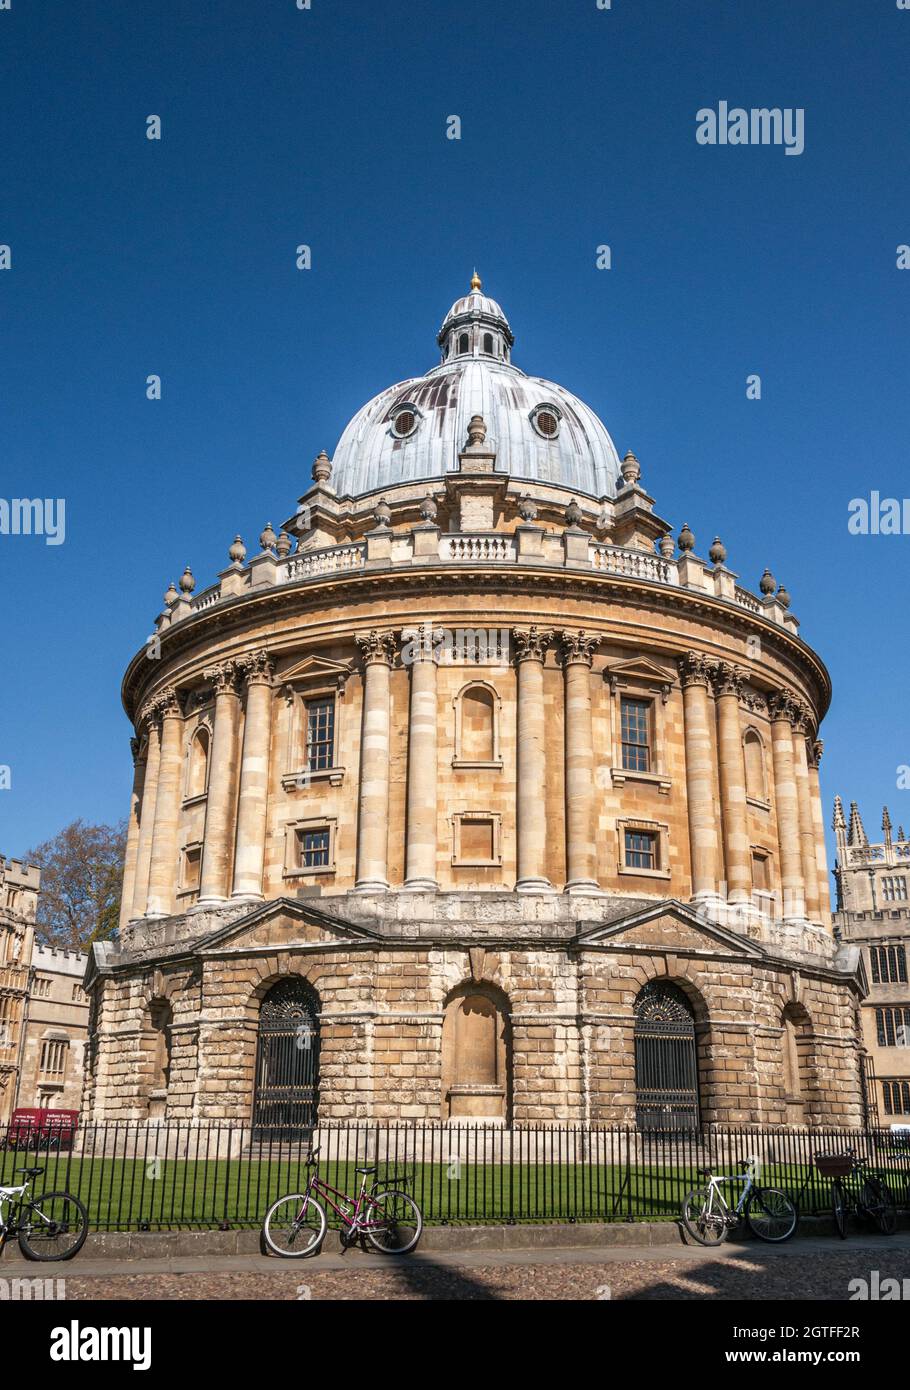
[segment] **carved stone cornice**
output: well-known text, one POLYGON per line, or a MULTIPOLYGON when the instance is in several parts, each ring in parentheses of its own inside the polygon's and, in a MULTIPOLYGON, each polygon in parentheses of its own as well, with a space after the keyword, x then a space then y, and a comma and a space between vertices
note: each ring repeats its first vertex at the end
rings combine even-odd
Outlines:
POLYGON ((242 656, 236 663, 237 671, 248 687, 254 685, 270 685, 274 667, 273 659, 264 648, 242 656))
POLYGON ((743 693, 744 684, 747 673, 744 669, 732 663, 722 661, 714 667, 711 674, 716 696, 734 696, 739 700, 743 693))
POLYGON ((593 663, 593 657, 602 639, 599 635, 588 633, 583 629, 576 632, 561 630, 555 634, 560 645, 560 657, 563 665, 576 664, 584 664, 590 668, 593 663))
POLYGON ((544 661, 546 652, 553 639, 553 630, 540 630, 535 623, 528 629, 512 628, 512 638, 516 646, 515 660, 517 665, 526 660, 544 661))
POLYGON ((742 696, 742 702, 745 707, 754 712, 761 713, 767 713, 768 709, 768 702, 766 696, 760 692, 752 690, 746 690, 742 696))
POLYGON ((216 698, 227 694, 234 695, 238 694, 238 684, 240 673, 237 662, 229 660, 215 666, 207 668, 203 671, 204 678, 212 684, 216 698))
POLYGON ((699 685, 709 689, 716 669, 716 664, 708 659, 704 654, 694 651, 688 651, 677 663, 682 689, 695 685, 699 685))
POLYGON ((396 637, 394 633, 380 633, 374 629, 366 634, 358 634, 355 638, 360 651, 363 665, 381 664, 391 666, 394 659, 396 644, 396 637))

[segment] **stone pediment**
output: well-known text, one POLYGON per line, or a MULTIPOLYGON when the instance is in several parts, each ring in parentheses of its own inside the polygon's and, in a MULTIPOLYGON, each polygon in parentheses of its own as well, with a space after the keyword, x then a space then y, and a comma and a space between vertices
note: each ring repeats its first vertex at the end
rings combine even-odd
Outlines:
POLYGON ((571 943, 576 947, 605 946, 639 951, 716 953, 717 951, 752 959, 763 957, 766 953, 758 943, 701 917, 690 907, 675 899, 644 908, 637 908, 628 916, 603 924, 582 925, 571 943))
POLYGON ((291 686, 299 684, 321 684, 343 687, 353 670, 353 663, 335 661, 312 653, 280 675, 281 683, 291 686))
POLYGON ((342 920, 290 898, 282 898, 256 907, 253 911, 230 923, 198 942, 195 948, 195 954, 213 955, 266 948, 287 948, 302 949, 381 941, 382 937, 368 929, 342 920))
POLYGON ((613 685, 626 683, 651 685, 670 688, 674 683, 675 677, 673 673, 643 657, 638 657, 611 665, 604 673, 607 680, 613 685))

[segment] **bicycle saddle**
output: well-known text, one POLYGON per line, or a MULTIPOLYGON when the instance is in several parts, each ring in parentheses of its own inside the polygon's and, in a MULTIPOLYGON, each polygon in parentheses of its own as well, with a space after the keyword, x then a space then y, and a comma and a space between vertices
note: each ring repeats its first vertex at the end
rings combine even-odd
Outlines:
POLYGON ((696 1170, 698 1175, 702 1176, 711 1177, 711 1170, 712 1169, 708 1168, 701 1167, 696 1170))
POLYGON ((367 1166, 358 1167, 354 1170, 360 1174, 369 1174, 377 1171, 376 1165, 367 1166))
POLYGON ((25 1174, 30 1177, 35 1177, 39 1175, 44 1171, 43 1167, 25 1167, 14 1170, 17 1172, 25 1174))

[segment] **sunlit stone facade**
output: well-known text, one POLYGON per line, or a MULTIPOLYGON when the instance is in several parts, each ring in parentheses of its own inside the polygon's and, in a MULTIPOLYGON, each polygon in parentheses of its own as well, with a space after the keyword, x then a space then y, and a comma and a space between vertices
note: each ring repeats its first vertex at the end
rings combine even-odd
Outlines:
POLYGON ((514 367, 510 325, 476 280, 442 323, 439 366, 371 400, 345 430, 333 460, 319 454, 310 487, 278 534, 268 525, 251 560, 238 537, 218 582, 198 595, 189 570, 168 592, 154 643, 129 663, 122 696, 134 729, 134 771, 120 940, 97 946, 87 978, 94 1006, 86 1107, 96 1117, 280 1121, 282 1085, 310 1117, 669 1123, 858 1121, 860 1112, 855 955, 833 940, 818 781, 819 727, 830 698, 829 678, 768 570, 755 594, 740 586, 717 539, 703 558, 687 525, 673 541, 630 451, 621 461, 602 422, 567 390, 514 367), (304 1077, 270 1062, 261 1024, 285 1007, 319 1042, 304 1077), (658 1075, 636 1075, 636 1038, 672 1016, 688 1039, 658 1075))

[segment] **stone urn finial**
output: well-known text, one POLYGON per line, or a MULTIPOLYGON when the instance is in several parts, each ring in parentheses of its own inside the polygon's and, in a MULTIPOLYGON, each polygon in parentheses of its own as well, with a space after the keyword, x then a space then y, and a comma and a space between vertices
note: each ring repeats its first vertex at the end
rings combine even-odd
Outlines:
POLYGON ((716 536, 709 550, 709 558, 714 565, 722 565, 725 561, 727 557, 727 551, 720 538, 716 536))
POLYGON ((288 532, 282 529, 276 541, 275 548, 279 558, 284 559, 290 554, 293 542, 291 537, 288 532))
POLYGON ((685 554, 694 550, 695 542, 695 536, 687 522, 683 526, 679 534, 678 541, 678 546, 681 552, 685 554))
POLYGON ((770 569, 765 568, 760 581, 759 587, 762 594, 766 596, 770 596, 774 594, 776 587, 776 581, 770 569))
POLYGON ((533 522, 537 517, 538 509, 536 501, 532 498, 530 494, 526 493, 519 498, 517 505, 517 509, 522 521, 529 523, 533 522))
POLYGON ((671 533, 667 533, 659 540, 659 552, 662 558, 666 560, 670 560, 674 557, 675 544, 671 533))
POLYGON ((246 548, 239 534, 238 534, 229 548, 229 557, 232 563, 236 565, 242 565, 247 553, 246 548))
POLYGON ((568 526, 572 528, 578 528, 583 518, 583 513, 576 499, 572 498, 565 510, 565 519, 568 526))
POLYGON ((420 504, 420 515, 423 521, 428 524, 435 524, 437 519, 438 507, 435 499, 431 494, 427 493, 420 504))
POLYGON ((621 471, 624 482, 628 485, 638 482, 641 476, 641 467, 637 458, 631 450, 628 450, 621 464, 621 471))
POLYGON ((776 596, 778 601, 785 609, 789 609, 792 601, 789 591, 781 584, 778 588, 776 596))
POLYGON ((277 539, 277 537, 272 527, 271 522, 267 522, 264 530, 260 533, 259 540, 262 551, 266 552, 274 549, 277 539))
POLYGON ((315 482, 320 485, 328 482, 331 476, 332 470, 332 463, 323 449, 316 458, 312 467, 312 476, 315 482))
POLYGON ((187 565, 180 579, 179 584, 181 592, 188 597, 194 590, 196 586, 196 582, 189 565, 187 565))
POLYGON ((171 581, 164 595, 164 603, 169 607, 176 603, 179 597, 178 591, 173 581, 171 581))
POLYGON ((487 428, 483 416, 476 414, 471 417, 468 428, 468 447, 475 447, 483 444, 486 438, 487 428))
POLYGON ((373 514, 377 527, 386 527, 390 524, 391 518, 391 510, 384 496, 377 503, 373 514))

